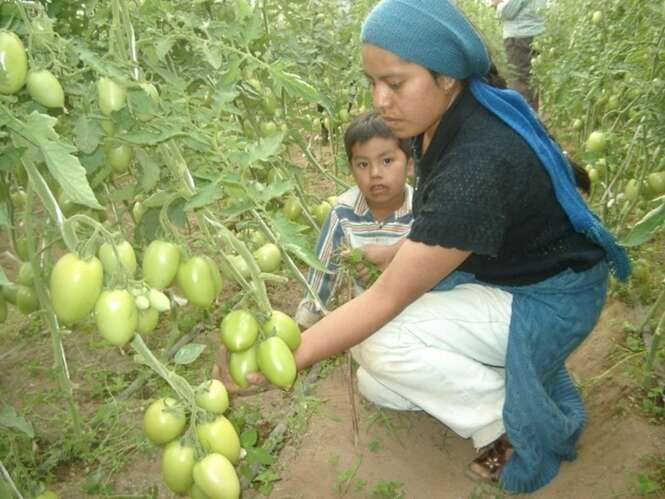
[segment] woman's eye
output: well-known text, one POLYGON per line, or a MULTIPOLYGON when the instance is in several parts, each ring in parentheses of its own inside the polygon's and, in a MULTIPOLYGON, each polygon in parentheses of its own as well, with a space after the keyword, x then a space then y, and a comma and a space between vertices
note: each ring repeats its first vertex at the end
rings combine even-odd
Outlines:
POLYGON ((388 85, 391 89, 395 90, 400 88, 402 82, 400 81, 390 81, 389 80, 388 85))

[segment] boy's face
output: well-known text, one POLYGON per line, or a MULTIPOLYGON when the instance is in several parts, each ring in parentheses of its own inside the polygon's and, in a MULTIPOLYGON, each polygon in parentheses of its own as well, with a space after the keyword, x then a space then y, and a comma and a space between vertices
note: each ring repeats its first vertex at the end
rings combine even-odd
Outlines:
POLYGON ((413 168, 413 160, 407 160, 406 154, 400 149, 396 140, 391 138, 375 137, 365 142, 359 142, 353 145, 352 149, 351 166, 352 173, 359 188, 367 200, 370 209, 389 210, 397 210, 403 202, 404 189, 407 176, 412 174, 413 168))

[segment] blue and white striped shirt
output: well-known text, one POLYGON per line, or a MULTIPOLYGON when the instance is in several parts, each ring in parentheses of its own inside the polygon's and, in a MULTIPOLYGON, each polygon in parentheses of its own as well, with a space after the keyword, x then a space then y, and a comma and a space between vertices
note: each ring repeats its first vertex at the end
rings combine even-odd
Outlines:
MULTIPOLYGON (((382 221, 377 221, 369 208, 365 197, 356 185, 337 197, 337 201, 323 225, 316 246, 316 254, 330 273, 328 274, 310 268, 308 275, 308 281, 314 292, 318 294, 322 303, 327 306, 337 285, 339 264, 338 259, 340 246, 355 248, 371 244, 390 245, 397 243, 409 233, 413 221, 412 206, 413 188, 406 184, 404 204, 397 210, 382 221)), ((309 327, 321 318, 321 311, 312 299, 306 296, 299 305, 295 315, 296 320, 302 327, 309 327)), ((357 282, 355 288, 356 295, 363 291, 357 282)))

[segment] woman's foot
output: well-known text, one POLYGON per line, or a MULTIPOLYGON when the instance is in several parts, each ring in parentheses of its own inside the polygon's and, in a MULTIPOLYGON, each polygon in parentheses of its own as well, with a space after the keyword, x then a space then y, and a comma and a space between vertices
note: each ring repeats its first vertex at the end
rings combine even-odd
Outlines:
POLYGON ((511 456, 513 452, 513 448, 505 433, 503 435, 482 450, 479 456, 474 459, 470 464, 467 473, 469 477, 476 481, 481 481, 495 484, 498 483, 501 472, 505 464, 511 456))

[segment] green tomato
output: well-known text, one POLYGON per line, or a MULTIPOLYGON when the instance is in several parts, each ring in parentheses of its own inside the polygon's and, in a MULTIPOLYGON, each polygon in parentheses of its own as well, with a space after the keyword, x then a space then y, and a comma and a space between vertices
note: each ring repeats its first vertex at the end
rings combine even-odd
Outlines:
POLYGON ((100 295, 95 306, 95 316, 97 327, 101 335, 114 346, 122 346, 128 343, 133 337, 136 331, 138 324, 138 310, 135 303, 134 298, 128 290, 105 290, 100 295))
POLYGON ((195 464, 193 474, 195 485, 210 499, 238 499, 240 496, 240 485, 238 477, 232 463, 225 457, 217 453, 213 453, 208 455, 199 462, 195 464))
POLYGON ((197 435, 203 449, 209 452, 219 453, 228 459, 231 463, 235 464, 238 462, 240 454, 240 441, 235 429, 229 420, 222 415, 218 415, 213 421, 201 424, 197 426, 197 435))
POLYGON ((650 270, 649 269, 649 265, 647 261, 641 258, 633 264, 632 268, 631 279, 639 283, 646 283, 649 279, 650 270))
POLYGON ((114 111, 118 111, 124 107, 126 100, 127 92, 125 88, 119 85, 112 80, 104 77, 98 80, 97 85, 97 94, 99 106, 102 113, 108 116, 114 111))
POLYGON ((594 168, 590 168, 588 171, 589 177, 592 183, 594 183, 598 181, 599 179, 599 174, 598 170, 594 168))
POLYGON ((301 342, 301 334, 300 329, 296 321, 286 314, 280 311, 273 310, 267 322, 264 323, 262 328, 264 333, 267 335, 275 335, 281 338, 289 347, 293 351, 297 349, 301 342))
POLYGON ((294 221, 299 217, 302 212, 302 208, 298 199, 294 197, 289 197, 284 204, 283 208, 283 212, 289 220, 294 221))
POLYGON ((27 56, 22 41, 14 32, 0 31, 0 93, 5 94, 11 94, 15 93, 22 88, 25 83, 27 74, 28 66, 27 56))
POLYGON ((35 291, 32 287, 29 286, 19 285, 17 290, 16 299, 16 306, 20 312, 26 315, 39 309, 39 300, 35 291))
POLYGON ((154 240, 149 244, 144 253, 142 265, 143 274, 145 282, 153 288, 160 290, 170 286, 177 274, 180 261, 180 252, 178 248, 175 244, 158 240, 154 240))
POLYGON ((287 344, 280 337, 274 336, 262 342, 257 349, 257 363, 260 370, 270 382, 285 389, 289 389, 292 385, 296 377, 297 372, 294 358, 292 353, 287 344))
POLYGON ((592 23, 595 25, 599 25, 603 20, 603 13, 600 11, 594 11, 592 15, 592 23))
POLYGON ((113 246, 109 243, 103 243, 98 250, 98 257, 102 264, 105 273, 112 276, 116 274, 123 269, 131 275, 135 274, 137 267, 137 262, 134 250, 128 241, 124 240, 116 244, 117 258, 113 246))
POLYGON ((2 286, 2 291, 1 295, 5 300, 13 305, 16 305, 16 299, 19 287, 19 286, 13 283, 11 283, 2 286))
POLYGON ((151 307, 161 313, 170 310, 171 306, 168 296, 160 291, 155 289, 151 289, 148 293, 148 299, 151 307))
POLYGON ((14 207, 19 210, 24 208, 27 199, 27 195, 23 189, 19 189, 11 193, 10 197, 12 201, 14 207))
POLYGON ((211 413, 220 414, 224 413, 227 409, 229 405, 229 399, 227 390, 223 383, 219 380, 213 379, 202 383, 198 388, 198 392, 196 396, 196 402, 199 407, 211 413))
POLYGON ((278 247, 272 243, 267 243, 255 251, 253 255, 258 265, 262 272, 266 272, 268 273, 273 272, 278 269, 281 262, 281 253, 278 247))
POLYGON ((589 136, 586 142, 585 147, 586 151, 592 153, 600 153, 604 152, 607 148, 607 139, 605 133, 600 131, 593 131, 589 136))
MULTIPOLYGON (((230 264, 245 278, 249 277, 251 273, 248 265, 244 258, 240 255, 232 255, 228 257, 228 259, 230 264)), ((231 278, 233 276, 228 276, 231 278)))
POLYGON ((152 332, 156 327, 158 323, 159 319, 159 312, 155 309, 151 307, 144 310, 139 310, 138 313, 137 332, 140 334, 147 334, 152 332))
POLYGON ((635 179, 631 179, 626 185, 624 191, 624 196, 627 201, 634 201, 639 197, 640 187, 639 182, 635 179))
POLYGON ((581 130, 581 129, 583 126, 583 121, 580 119, 575 119, 572 124, 572 129, 578 131, 576 130, 581 130))
POLYGON ((231 312, 225 316, 220 325, 221 340, 228 350, 232 352, 238 352, 243 351, 251 347, 254 343, 258 335, 259 324, 249 311, 243 309, 239 309, 231 312))
POLYGON ((268 240, 264 233, 260 230, 251 230, 249 233, 249 242, 252 247, 257 248, 267 243, 268 240))
POLYGON ((128 145, 122 144, 117 146, 113 146, 106 149, 106 158, 115 173, 122 173, 128 170, 131 161, 133 156, 133 149, 128 145))
POLYGON ((193 447, 184 445, 179 441, 173 441, 166 446, 163 452, 161 463, 161 475, 164 482, 170 490, 176 493, 183 493, 189 490, 193 484, 193 470, 195 462, 193 447))
POLYGON ((27 89, 33 100, 48 108, 60 108, 64 107, 64 92, 61 85, 56 77, 49 70, 43 70, 39 71, 31 71, 27 77, 27 89))
POLYGON ((208 256, 202 257, 206 260, 209 266, 212 277, 215 290, 215 296, 219 295, 223 288, 223 280, 219 268, 217 264, 212 258, 208 256))
POLYGON ((204 308, 208 308, 214 301, 217 295, 216 291, 217 287, 213 273, 208 261, 203 257, 195 256, 180 264, 177 273, 177 283, 187 299, 194 305, 204 308))
POLYGON ((0 324, 5 322, 7 318, 8 314, 8 309, 6 301, 3 295, 3 293, 0 293, 0 324))
POLYGON ((323 201, 316 206, 312 210, 313 217, 314 217, 318 224, 322 226, 325 222, 332 208, 332 207, 328 201, 323 201))
POLYGON ((32 266, 29 262, 23 262, 20 267, 17 279, 17 283, 26 286, 32 286, 34 281, 34 274, 32 266))
POLYGON ((248 374, 258 372, 259 370, 256 356, 257 350, 255 344, 246 350, 241 352, 230 352, 228 364, 230 374, 237 385, 243 388, 249 388, 249 383, 246 378, 248 374))
POLYGON ((153 443, 159 445, 167 443, 173 440, 182 433, 186 423, 186 416, 183 408, 177 404, 176 400, 169 398, 162 398, 154 401, 148 408, 144 414, 143 425, 144 434, 153 443))
POLYGON ((273 135, 278 132, 279 129, 275 123, 271 121, 267 121, 269 122, 263 122, 260 124, 260 128, 262 136, 266 137, 272 135, 273 135))
POLYGON ((55 312, 60 321, 67 325, 69 325, 86 317, 93 309, 101 292, 103 280, 103 268, 101 262, 95 257, 85 260, 81 259, 73 253, 69 253, 62 256, 55 265, 51 273, 50 282, 50 297, 55 312))
POLYGON ((190 489, 188 493, 188 495, 189 499, 209 499, 209 498, 203 491, 195 482, 190 489))
POLYGON ((661 172, 653 172, 647 176, 647 182, 651 190, 655 195, 659 195, 665 193, 665 171, 661 172))
POLYGON ((146 209, 142 202, 138 201, 134 204, 134 205, 132 209, 132 213, 134 220, 134 221, 137 225, 141 220, 143 216, 145 213, 146 209))

